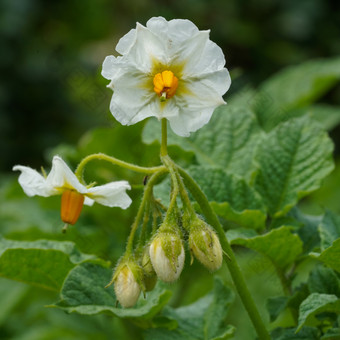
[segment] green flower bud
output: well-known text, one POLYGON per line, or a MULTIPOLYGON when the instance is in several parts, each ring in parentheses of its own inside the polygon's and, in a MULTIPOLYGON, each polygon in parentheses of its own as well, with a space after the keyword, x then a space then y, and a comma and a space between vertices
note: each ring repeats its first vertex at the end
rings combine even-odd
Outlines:
POLYGON ((156 272, 155 271, 152 265, 151 260, 149 254, 149 246, 146 246, 144 250, 142 258, 142 266, 144 274, 144 280, 145 290, 147 291, 151 291, 155 287, 157 280, 156 272))
POLYGON ((160 227, 160 230, 153 240, 150 245, 149 253, 152 265, 157 274, 158 278, 165 282, 172 282, 178 279, 183 268, 185 256, 183 244, 178 232, 175 231, 168 228, 164 228, 160 227))
POLYGON ((123 260, 118 266, 116 270, 113 278, 114 286, 116 297, 119 302, 124 308, 133 307, 136 303, 139 297, 141 290, 141 282, 143 274, 141 269, 139 265, 132 260, 123 260))
POLYGON ((190 229, 189 240, 189 246, 191 251, 198 260, 210 271, 214 271, 220 268, 222 264, 223 257, 222 248, 218 237, 214 230, 201 219, 197 218, 192 224, 190 229))

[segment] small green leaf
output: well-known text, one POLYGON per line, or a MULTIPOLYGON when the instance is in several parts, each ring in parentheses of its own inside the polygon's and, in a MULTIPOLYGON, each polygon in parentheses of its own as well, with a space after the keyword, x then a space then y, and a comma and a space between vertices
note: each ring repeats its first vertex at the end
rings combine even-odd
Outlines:
MULTIPOLYGON (((246 109, 231 105, 225 105, 216 109, 209 123, 198 131, 192 134, 187 138, 183 138, 176 135, 169 128, 168 135, 168 145, 179 145, 183 150, 195 152, 199 164, 216 167, 222 167, 225 171, 243 176, 251 173, 253 169, 252 163, 253 153, 262 133, 258 126, 255 116, 252 112, 246 109)), ((160 135, 159 122, 150 119, 147 123, 143 132, 143 141, 149 144, 156 140, 160 141, 160 135)))
POLYGON ((70 272, 65 281, 61 291, 61 300, 53 306, 63 309, 68 312, 73 312, 86 315, 92 315, 100 313, 106 313, 123 318, 136 318, 141 320, 150 319, 160 311, 171 297, 171 292, 164 288, 165 284, 158 284, 154 290, 147 294, 147 298, 140 297, 136 307, 123 309, 125 308, 116 307, 116 298, 114 292, 113 287, 105 288, 112 276, 112 270, 97 264, 89 263, 84 263, 77 266, 70 272))
POLYGON ((294 328, 278 328, 274 330, 271 334, 273 340, 319 340, 318 331, 316 328, 308 327, 304 327, 297 335, 296 333, 296 329, 294 328))
POLYGON ((301 303, 299 311, 299 318, 298 323, 297 332, 308 322, 314 320, 316 315, 323 312, 327 312, 340 313, 340 300, 334 295, 326 294, 312 293, 301 303))
POLYGON ((335 295, 340 296, 340 283, 339 279, 332 269, 325 267, 321 265, 316 265, 313 269, 310 274, 308 281, 308 286, 311 293, 318 293, 331 294, 335 295))
POLYGON ((241 178, 227 173, 221 168, 216 168, 205 166, 191 166, 188 170, 189 174, 195 179, 205 193, 215 212, 220 216, 243 227, 257 229, 264 228, 266 216, 264 206, 260 196, 241 178))
POLYGON ((93 255, 88 255, 80 253, 72 242, 63 242, 44 240, 29 242, 8 240, 0 237, 0 275, 7 278, 20 281, 47 289, 59 291, 64 280, 70 270, 77 264, 88 261, 95 261, 104 264, 106 263, 93 255))
POLYGON ((190 305, 176 309, 169 307, 164 309, 163 314, 172 319, 177 321, 178 327, 174 330, 170 330, 162 328, 154 329, 149 329, 145 334, 146 340, 206 340, 222 340, 232 338, 235 330, 233 326, 225 326, 224 323, 229 307, 233 300, 233 293, 225 286, 220 278, 215 277, 214 288, 212 292, 190 305))
POLYGON ((332 244, 336 239, 340 238, 340 217, 328 210, 327 210, 322 221, 321 222, 319 226, 319 232, 321 240, 321 250, 324 250, 332 245, 332 244))
POLYGON ((288 297, 284 296, 281 296, 277 297, 269 298, 266 305, 270 318, 270 322, 271 322, 275 321, 281 312, 286 308, 288 300, 288 297))
POLYGON ((340 328, 333 328, 331 329, 330 329, 319 339, 324 340, 339 340, 340 338, 340 328))
POLYGON ((327 134, 318 124, 311 120, 305 117, 291 120, 280 125, 263 138, 256 153, 255 159, 258 163, 259 169, 255 181, 255 188, 261 195, 271 215, 275 217, 281 216, 285 214, 296 204, 298 200, 320 187, 321 181, 334 167, 332 156, 333 144, 327 134))
POLYGON ((249 237, 249 233, 245 234, 242 230, 227 231, 227 237, 233 245, 234 244, 241 245, 259 252, 268 257, 275 265, 284 270, 286 267, 294 262, 298 255, 302 253, 302 242, 298 235, 291 233, 290 227, 284 226, 277 229, 274 229, 264 235, 249 237))
POLYGON ((340 256, 340 239, 337 239, 337 240, 333 242, 332 246, 331 246, 327 248, 320 254, 316 253, 312 253, 310 254, 311 256, 316 258, 322 262, 326 265, 340 273, 340 260, 339 262, 340 256))

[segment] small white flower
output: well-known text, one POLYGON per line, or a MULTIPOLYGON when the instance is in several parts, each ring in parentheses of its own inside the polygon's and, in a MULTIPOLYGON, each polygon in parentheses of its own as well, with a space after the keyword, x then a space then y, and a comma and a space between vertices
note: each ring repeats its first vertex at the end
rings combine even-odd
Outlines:
POLYGON ((110 106, 110 110, 116 119, 124 125, 131 125, 151 116, 168 119, 173 131, 180 136, 187 136, 209 122, 215 107, 225 103, 222 96, 229 89, 231 81, 228 71, 224 66, 225 60, 222 50, 213 42, 209 38, 209 31, 200 31, 191 21, 179 19, 168 21, 161 17, 154 17, 147 22, 146 27, 138 23, 135 29, 130 30, 126 35, 122 37, 117 45, 116 50, 121 56, 107 56, 103 64, 102 75, 111 81, 109 85, 114 91, 110 106))
POLYGON ((119 207, 125 209, 131 204, 131 199, 125 192, 131 188, 128 182, 124 181, 112 182, 104 185, 91 187, 88 188, 81 183, 76 176, 59 156, 54 156, 52 163, 52 169, 46 178, 35 170, 29 167, 18 165, 13 167, 13 171, 22 171, 18 180, 24 191, 29 197, 37 195, 46 197, 56 195, 62 195, 61 214, 62 219, 65 223, 74 224, 77 220, 81 211, 83 204, 91 205, 95 202, 111 207, 119 207))

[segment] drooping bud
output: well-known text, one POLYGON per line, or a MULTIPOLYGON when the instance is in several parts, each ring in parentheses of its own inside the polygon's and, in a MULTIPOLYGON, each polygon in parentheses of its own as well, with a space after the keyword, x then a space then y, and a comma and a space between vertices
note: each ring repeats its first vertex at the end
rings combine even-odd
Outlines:
POLYGON ((149 253, 152 265, 157 274, 158 278, 165 282, 172 282, 178 279, 183 268, 185 256, 183 244, 180 235, 174 230, 170 230, 160 227, 158 234, 154 238, 150 245, 149 253))
POLYGON ((124 308, 133 307, 136 303, 138 299, 141 292, 141 288, 142 272, 141 268, 132 260, 123 260, 118 266, 113 277, 114 287, 116 297, 119 302, 124 308))
POLYGON ((191 251, 194 255, 207 269, 211 271, 215 271, 221 267, 223 258, 222 248, 218 237, 214 230, 207 224, 203 221, 197 217, 192 223, 190 230, 189 237, 189 246, 191 251))
POLYGON ((155 271, 152 265, 149 253, 149 246, 147 246, 144 250, 142 258, 142 267, 144 274, 144 280, 145 290, 147 291, 151 291, 155 287, 157 280, 157 276, 155 271))
POLYGON ((84 195, 81 194, 74 190, 65 190, 62 195, 61 200, 61 217, 62 221, 68 224, 74 225, 77 221, 80 215, 83 206, 84 200, 84 195))

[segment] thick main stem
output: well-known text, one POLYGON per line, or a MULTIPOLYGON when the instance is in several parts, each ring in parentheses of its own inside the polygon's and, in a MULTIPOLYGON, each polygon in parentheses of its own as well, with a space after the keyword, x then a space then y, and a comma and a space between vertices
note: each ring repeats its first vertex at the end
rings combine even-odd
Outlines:
POLYGON ((201 208, 208 222, 218 233, 223 250, 230 257, 226 261, 228 267, 236 289, 249 316, 260 339, 263 340, 270 340, 270 336, 264 324, 252 297, 245 282, 245 280, 229 243, 225 235, 225 233, 216 215, 212 209, 205 195, 195 181, 182 169, 178 167, 179 172, 182 177, 185 184, 201 208))

